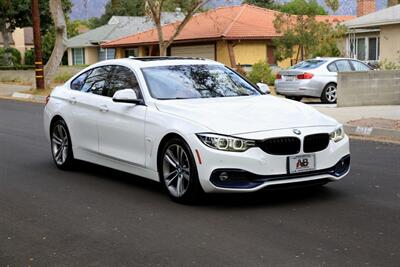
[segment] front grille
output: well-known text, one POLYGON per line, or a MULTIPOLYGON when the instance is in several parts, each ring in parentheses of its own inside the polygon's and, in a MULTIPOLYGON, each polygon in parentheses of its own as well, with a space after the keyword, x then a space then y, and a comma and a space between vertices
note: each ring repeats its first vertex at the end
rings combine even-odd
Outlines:
POLYGON ((273 138, 264 140, 259 142, 258 146, 265 152, 269 154, 278 155, 290 155, 299 153, 301 145, 301 140, 295 137, 279 137, 277 138, 273 138))
POLYGON ((327 148, 330 140, 329 134, 325 133, 320 133, 322 134, 315 134, 306 136, 304 139, 303 149, 305 153, 309 153, 321 151, 327 148))

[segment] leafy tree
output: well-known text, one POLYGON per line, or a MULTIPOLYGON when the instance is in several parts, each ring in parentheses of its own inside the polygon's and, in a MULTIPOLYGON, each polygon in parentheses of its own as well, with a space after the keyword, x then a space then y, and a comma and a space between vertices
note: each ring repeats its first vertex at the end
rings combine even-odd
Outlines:
POLYGON ((334 12, 336 12, 339 8, 339 4, 340 6, 339 0, 325 0, 326 5, 334 12))
POLYGON ((277 15, 274 21, 274 27, 278 33, 282 33, 282 37, 274 41, 277 48, 276 51, 276 56, 279 61, 288 58, 292 58, 296 52, 296 61, 302 60, 318 56, 339 56, 340 52, 337 46, 338 41, 346 34, 346 28, 341 25, 332 26, 328 21, 317 21, 314 16, 293 15, 283 13, 278 15, 277 15))
MULTIPOLYGON (((31 0, 0 0, 0 29, 4 42, 4 48, 10 48, 11 35, 16 27, 23 27, 32 26, 31 15, 31 0)), ((40 0, 40 10, 41 28, 42 34, 47 32, 47 31, 52 24, 49 7, 49 0, 40 0)), ((72 6, 70 0, 62 0, 62 5, 64 13, 70 13, 72 6)), ((10 54, 7 49, 3 56, 3 62, 8 65, 12 65, 11 54, 10 54)))
POLYGON ((93 18, 89 19, 89 27, 93 29, 106 24, 112 16, 143 16, 145 13, 145 6, 143 0, 123 0, 113 1, 109 0, 105 7, 105 13, 99 18, 93 18))
POLYGON ((282 12, 291 14, 300 15, 326 15, 327 13, 322 6, 320 6, 316 0, 312 0, 308 1, 304 0, 293 0, 291 1, 286 3, 278 7, 278 10, 282 12))
POLYGON ((247 3, 248 4, 257 6, 270 9, 275 9, 277 6, 274 0, 244 0, 243 3, 247 3))
POLYGON ((400 4, 400 0, 388 0, 388 5, 389 7, 392 6, 399 4, 400 4))

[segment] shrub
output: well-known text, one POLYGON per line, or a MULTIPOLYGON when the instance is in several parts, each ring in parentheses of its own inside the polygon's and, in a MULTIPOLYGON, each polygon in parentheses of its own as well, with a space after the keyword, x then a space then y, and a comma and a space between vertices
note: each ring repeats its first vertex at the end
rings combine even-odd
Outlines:
POLYGON ((24 55, 25 61, 25 65, 34 65, 35 59, 34 50, 32 49, 28 49, 30 50, 26 50, 24 55))
POLYGON ((248 79, 255 84, 261 82, 261 83, 265 83, 269 85, 273 85, 275 80, 275 76, 272 73, 272 71, 269 65, 266 61, 259 61, 252 66, 252 70, 247 74, 248 79))
POLYGON ((384 59, 379 62, 379 68, 382 70, 400 70, 400 64, 396 64, 395 62, 390 61, 386 59, 384 59))
POLYGON ((35 69, 35 66, 33 65, 25 65, 9 66, 4 66, 0 65, 0 70, 22 70, 35 69))
POLYGON ((54 79, 53 77, 53 82, 58 83, 64 83, 71 78, 74 74, 70 72, 63 71, 55 75, 54 79))
POLYGON ((0 48, 0 65, 4 66, 8 65, 5 58, 5 55, 7 52, 11 54, 11 61, 13 66, 20 65, 21 63, 21 55, 19 51, 15 48, 11 48, 3 49, 5 48, 0 48))

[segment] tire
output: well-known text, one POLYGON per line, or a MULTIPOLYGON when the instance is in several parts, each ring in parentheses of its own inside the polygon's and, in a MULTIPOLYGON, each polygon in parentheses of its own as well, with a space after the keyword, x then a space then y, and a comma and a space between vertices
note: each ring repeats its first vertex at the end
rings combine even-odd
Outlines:
POLYGON ((68 128, 64 120, 60 119, 55 122, 51 125, 50 135, 51 141, 51 148, 53 160, 58 168, 64 170, 68 170, 72 169, 75 160, 74 159, 72 148, 72 144, 68 128))
POLYGON ((328 83, 330 84, 326 85, 321 95, 321 101, 324 103, 328 104, 332 104, 336 103, 337 99, 337 85, 333 83, 328 83))
POLYGON ((166 142, 161 151, 158 166, 160 181, 163 187, 173 201, 184 204, 192 204, 199 201, 204 192, 203 191, 199 182, 198 174, 195 160, 187 143, 180 138, 172 138, 166 142))
POLYGON ((287 96, 287 98, 293 100, 301 102, 299 101, 301 101, 303 97, 301 96, 287 96))

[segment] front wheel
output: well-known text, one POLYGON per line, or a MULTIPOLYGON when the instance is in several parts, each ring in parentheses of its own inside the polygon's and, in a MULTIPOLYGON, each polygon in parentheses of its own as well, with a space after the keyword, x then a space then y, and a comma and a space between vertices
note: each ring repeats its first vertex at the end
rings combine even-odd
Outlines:
POLYGON ((62 120, 59 120, 52 124, 50 135, 51 139, 51 147, 53 159, 57 167, 64 170, 72 168, 74 160, 72 149, 72 145, 71 140, 66 123, 62 120))
POLYGON ((332 83, 329 83, 324 89, 321 96, 321 101, 324 103, 328 104, 332 104, 336 103, 337 99, 337 88, 336 84, 332 83))
POLYGON ((161 154, 161 158, 159 166, 159 171, 160 179, 166 191, 172 200, 182 203, 192 203, 199 199, 202 193, 201 186, 199 182, 197 170, 194 158, 186 142, 179 138, 173 138, 166 142, 161 154))

